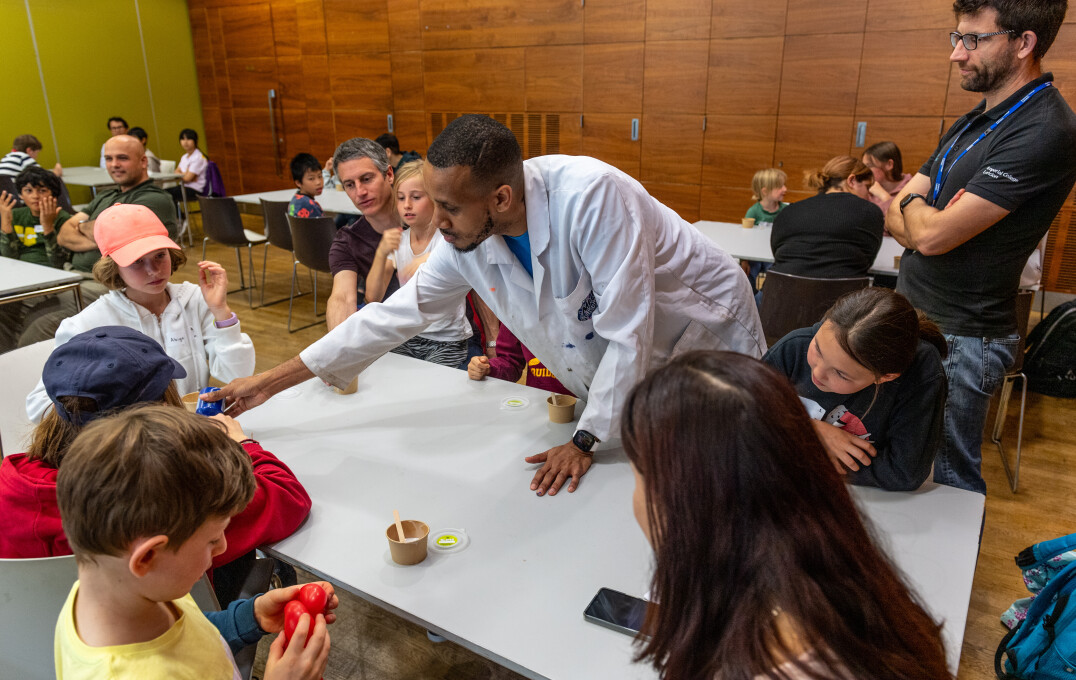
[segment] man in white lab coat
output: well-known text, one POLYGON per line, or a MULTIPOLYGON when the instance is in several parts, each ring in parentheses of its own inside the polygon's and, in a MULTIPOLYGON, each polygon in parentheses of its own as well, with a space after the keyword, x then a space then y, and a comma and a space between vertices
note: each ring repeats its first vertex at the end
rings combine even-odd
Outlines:
POLYGON ((554 495, 570 477, 570 493, 590 466, 596 445, 618 437, 621 406, 631 388, 649 370, 688 349, 733 350, 760 358, 767 347, 748 281, 735 261, 672 211, 647 194, 638 182, 605 163, 587 157, 549 156, 524 161, 512 131, 486 116, 467 115, 451 122, 429 148, 424 174, 426 188, 435 205, 434 223, 453 248, 438 249, 410 282, 382 304, 367 306, 293 359, 265 373, 231 383, 220 393, 241 412, 314 375, 341 387, 387 351, 415 335, 441 316, 453 313, 471 288, 568 389, 588 401, 572 441, 525 459, 530 463, 544 463, 531 482, 531 490, 554 495))

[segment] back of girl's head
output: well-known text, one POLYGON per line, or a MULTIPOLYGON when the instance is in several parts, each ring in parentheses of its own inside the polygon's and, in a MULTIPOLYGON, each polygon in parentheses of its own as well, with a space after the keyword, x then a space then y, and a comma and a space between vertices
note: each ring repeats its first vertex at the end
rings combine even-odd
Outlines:
POLYGON ((424 161, 420 158, 403 164, 394 175, 394 187, 399 188, 403 182, 408 180, 417 176, 421 176, 422 169, 424 161))
POLYGON ((900 179, 903 174, 902 154, 898 146, 893 141, 884 141, 873 144, 865 149, 864 154, 869 156, 875 159, 884 165, 887 161, 892 160, 894 164, 892 170, 888 175, 888 178, 895 181, 900 179))
POLYGON ((768 168, 756 172, 752 179, 751 187, 753 195, 752 199, 759 202, 766 193, 783 187, 787 180, 787 175, 784 171, 774 168, 768 168))
POLYGON ((947 343, 936 325, 913 307, 903 295, 887 288, 871 287, 843 295, 826 313, 822 320, 831 322, 835 336, 842 349, 857 362, 878 376, 894 373, 903 373, 914 361, 920 339, 926 340, 936 347, 943 359, 947 354, 947 343))
POLYGON ((912 600, 888 564, 875 548, 842 481, 831 465, 796 394, 786 379, 759 361, 733 352, 690 352, 649 375, 628 395, 621 432, 626 453, 643 477, 650 531, 656 559, 651 595, 659 605, 649 608, 637 660, 652 662, 664 678, 754 678, 797 656, 778 632, 773 608, 782 607, 795 625, 801 640, 825 668, 852 670, 851 677, 944 677, 945 660, 936 625, 912 600))
POLYGON ((831 159, 822 169, 805 173, 805 183, 808 188, 815 190, 821 194, 832 188, 840 187, 848 177, 853 176, 860 181, 865 181, 869 178, 874 179, 871 171, 861 160, 848 155, 841 155, 831 159))

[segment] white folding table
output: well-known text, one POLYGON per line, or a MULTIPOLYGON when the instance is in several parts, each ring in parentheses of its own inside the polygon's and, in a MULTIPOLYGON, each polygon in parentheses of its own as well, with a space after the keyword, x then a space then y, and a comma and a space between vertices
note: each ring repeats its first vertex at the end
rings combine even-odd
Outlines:
MULTIPOLYGON (((544 392, 499 380, 470 381, 464 372, 388 353, 359 376, 357 394, 339 395, 316 378, 287 390, 239 418, 246 431, 293 468, 313 499, 312 513, 295 535, 266 548, 267 552, 306 569, 367 600, 446 637, 529 678, 652 678, 651 670, 631 664, 631 638, 584 621, 583 609, 601 586, 640 596, 648 587, 652 555, 631 511, 633 476, 622 450, 600 452, 576 493, 539 498, 528 488, 536 466, 525 464, 522 458, 568 441, 575 426, 549 423, 544 392), (401 568, 390 561, 385 533, 394 510, 438 529, 463 529, 471 543, 458 554, 434 554, 419 565, 401 568), (522 409, 505 404, 511 396, 529 401, 522 409)), ((943 627, 950 666, 955 670, 959 659, 975 563, 984 497, 970 492, 930 485, 913 494, 857 489, 853 493, 882 536, 881 541, 943 627)))
MULTIPOLYGON (((357 215, 361 214, 344 192, 333 189, 327 189, 315 199, 326 213, 357 215)), ((233 197, 241 209, 245 206, 253 206, 257 209, 247 211, 261 214, 260 199, 287 202, 296 194, 296 189, 284 189, 280 190, 239 195, 233 197)))
POLYGON ((22 300, 34 297, 71 291, 74 295, 77 310, 82 308, 81 292, 79 285, 84 278, 78 273, 23 261, 12 258, 2 257, 0 261, 0 304, 22 300))

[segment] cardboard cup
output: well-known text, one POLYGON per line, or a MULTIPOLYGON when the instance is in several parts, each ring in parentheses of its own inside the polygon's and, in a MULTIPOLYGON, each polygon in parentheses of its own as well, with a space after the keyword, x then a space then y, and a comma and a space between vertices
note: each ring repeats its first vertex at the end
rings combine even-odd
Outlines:
POLYGON ((893 259, 893 267, 899 269, 901 260, 901 256, 900 255, 896 255, 893 259))
POLYGON ((358 376, 356 376, 349 384, 345 389, 341 389, 334 386, 333 389, 337 394, 341 394, 345 395, 349 394, 353 394, 357 392, 357 386, 358 376))
POLYGON ((746 229, 750 229, 754 227, 755 223, 755 218, 742 218, 742 227, 746 229))
POLYGON ((392 560, 396 563, 405 566, 417 564, 426 559, 428 550, 427 538, 429 534, 429 526, 421 521, 411 520, 401 520, 404 533, 403 541, 399 540, 395 523, 391 524, 386 531, 392 560))
POLYGON ((194 392, 183 395, 182 400, 183 404, 188 411, 192 413, 196 412, 200 395, 200 392, 194 392))
POLYGON ((547 401, 550 421, 554 423, 567 423, 572 422, 575 418, 575 407, 577 398, 566 395, 556 395, 557 404, 554 403, 554 396, 547 397, 547 401))

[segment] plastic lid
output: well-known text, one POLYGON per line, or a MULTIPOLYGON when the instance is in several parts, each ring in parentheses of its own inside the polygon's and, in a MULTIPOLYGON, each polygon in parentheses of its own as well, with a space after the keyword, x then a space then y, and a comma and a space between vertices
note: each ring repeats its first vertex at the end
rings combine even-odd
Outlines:
POLYGON ((429 540, 429 549, 442 553, 452 553, 462 551, 469 545, 470 541, 469 537, 463 529, 445 528, 430 533, 429 540))
POLYGON ((501 409, 514 410, 523 409, 530 405, 530 401, 528 398, 520 396, 515 396, 504 399, 501 403, 501 409))

